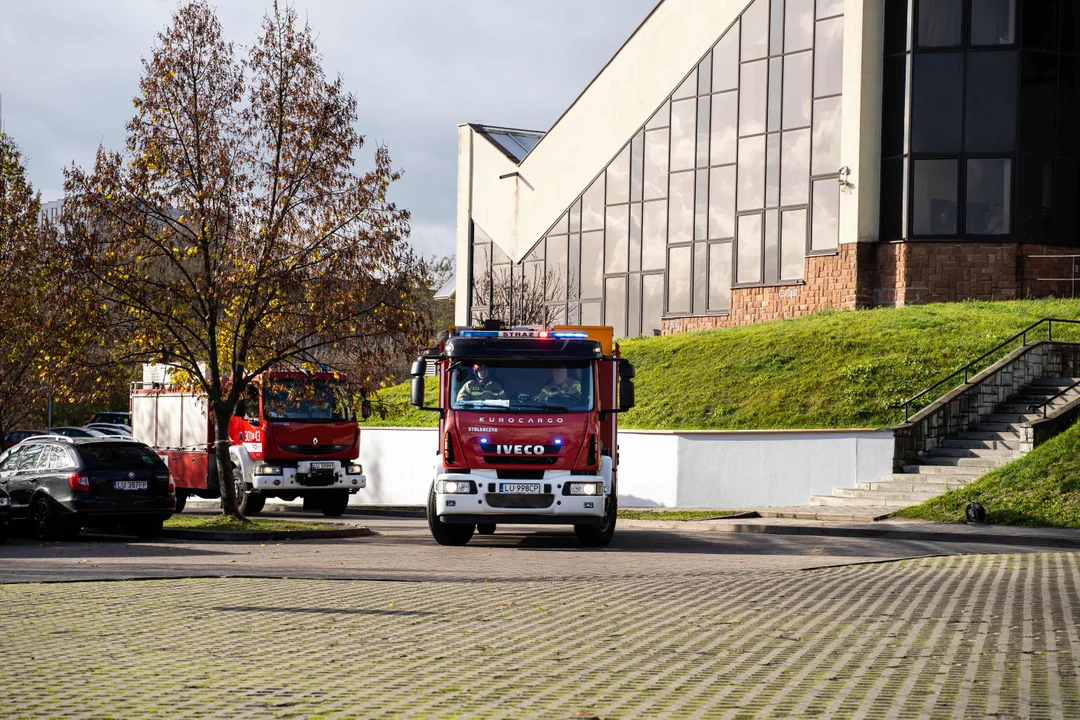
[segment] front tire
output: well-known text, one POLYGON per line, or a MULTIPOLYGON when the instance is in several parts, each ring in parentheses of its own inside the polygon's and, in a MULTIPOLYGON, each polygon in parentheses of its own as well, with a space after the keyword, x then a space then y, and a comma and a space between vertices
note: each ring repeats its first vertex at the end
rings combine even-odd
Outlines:
POLYGON ((437 515, 434 486, 429 493, 429 499, 427 509, 427 518, 430 531, 437 543, 443 546, 464 546, 470 541, 476 529, 474 524, 452 524, 441 521, 437 515))
POLYGON ((350 493, 346 490, 333 490, 326 491, 320 499, 319 508, 323 515, 327 517, 339 517, 344 514, 348 506, 350 493))
MULTIPOLYGON (((262 511, 265 505, 265 497, 262 493, 249 491, 240 469, 233 465, 234 484, 237 506, 237 508, 240 514, 245 517, 257 515, 262 511)), ((222 497, 222 507, 225 501, 222 497)))
POLYGON ((615 530, 617 517, 617 497, 614 492, 605 500, 605 515, 596 523, 575 525, 574 529, 580 544, 585 547, 605 547, 611 542, 615 530))

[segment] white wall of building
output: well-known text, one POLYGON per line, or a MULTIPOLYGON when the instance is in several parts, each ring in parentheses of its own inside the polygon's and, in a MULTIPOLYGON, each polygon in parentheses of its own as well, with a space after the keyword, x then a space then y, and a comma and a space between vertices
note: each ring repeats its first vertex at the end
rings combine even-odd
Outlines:
MULTIPOLYGON (((620 431, 620 504, 625 507, 692 507, 729 508, 805 505, 812 494, 828 494, 837 487, 854 487, 857 482, 876 480, 892 472, 893 436, 890 431, 854 430, 829 430, 821 431, 739 431, 733 432, 669 431, 620 431)), ((437 431, 433 429, 389 428, 361 430, 361 458, 369 486, 353 497, 353 505, 425 505, 436 457, 437 431)))

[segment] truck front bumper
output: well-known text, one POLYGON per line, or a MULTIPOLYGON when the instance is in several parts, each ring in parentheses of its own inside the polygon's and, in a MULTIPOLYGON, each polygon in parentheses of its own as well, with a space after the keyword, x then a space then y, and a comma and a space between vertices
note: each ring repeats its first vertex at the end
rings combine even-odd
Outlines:
POLYGON ((366 487, 366 474, 349 474, 340 461, 321 461, 335 463, 335 468, 331 471, 312 472, 308 462, 299 462, 296 467, 281 467, 281 475, 252 475, 250 481, 253 490, 269 492, 323 490, 347 490, 354 492, 366 487))
POLYGON ((600 521, 603 516, 610 487, 606 482, 604 493, 590 496, 563 494, 567 484, 573 482, 604 482, 603 477, 572 475, 568 473, 547 472, 542 480, 499 480, 494 471, 475 471, 471 473, 441 473, 436 476, 435 512, 444 523, 474 523, 478 522, 501 523, 576 524, 600 521), (500 486, 507 483, 538 483, 545 492, 534 495, 500 493, 500 486), (439 481, 473 481, 476 492, 471 494, 438 492, 443 484, 439 481))

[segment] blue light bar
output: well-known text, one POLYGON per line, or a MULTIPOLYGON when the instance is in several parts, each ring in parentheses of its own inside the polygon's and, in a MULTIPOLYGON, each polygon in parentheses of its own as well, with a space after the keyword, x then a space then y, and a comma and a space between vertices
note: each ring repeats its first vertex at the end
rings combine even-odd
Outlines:
POLYGON ((486 331, 466 330, 459 333, 460 337, 499 337, 499 331, 486 331))
POLYGON ((581 338, 583 339, 588 337, 588 334, 586 332, 574 331, 561 331, 552 333, 552 337, 565 338, 581 338))

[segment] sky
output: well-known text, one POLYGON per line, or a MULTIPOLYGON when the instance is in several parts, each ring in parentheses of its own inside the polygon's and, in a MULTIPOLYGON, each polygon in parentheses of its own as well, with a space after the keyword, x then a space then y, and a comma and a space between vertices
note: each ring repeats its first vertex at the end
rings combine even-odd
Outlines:
MULTIPOLYGON (((390 197, 413 212, 412 243, 426 255, 452 255, 455 235, 457 126, 467 121, 547 131, 654 7, 658 0, 292 0, 295 7, 314 29, 328 76, 340 74, 359 102, 358 131, 367 138, 357 169, 368 167, 375 144, 385 143, 404 176, 390 197)), ((120 150, 142 69, 141 61, 177 7, 177 0, 0 0, 0 88, 6 132, 18 143, 26 159, 30 179, 46 201, 62 197, 63 167, 73 163, 88 168, 99 144, 120 150)), ((227 38, 241 45, 250 45, 272 0, 218 0, 215 5, 227 38)))

